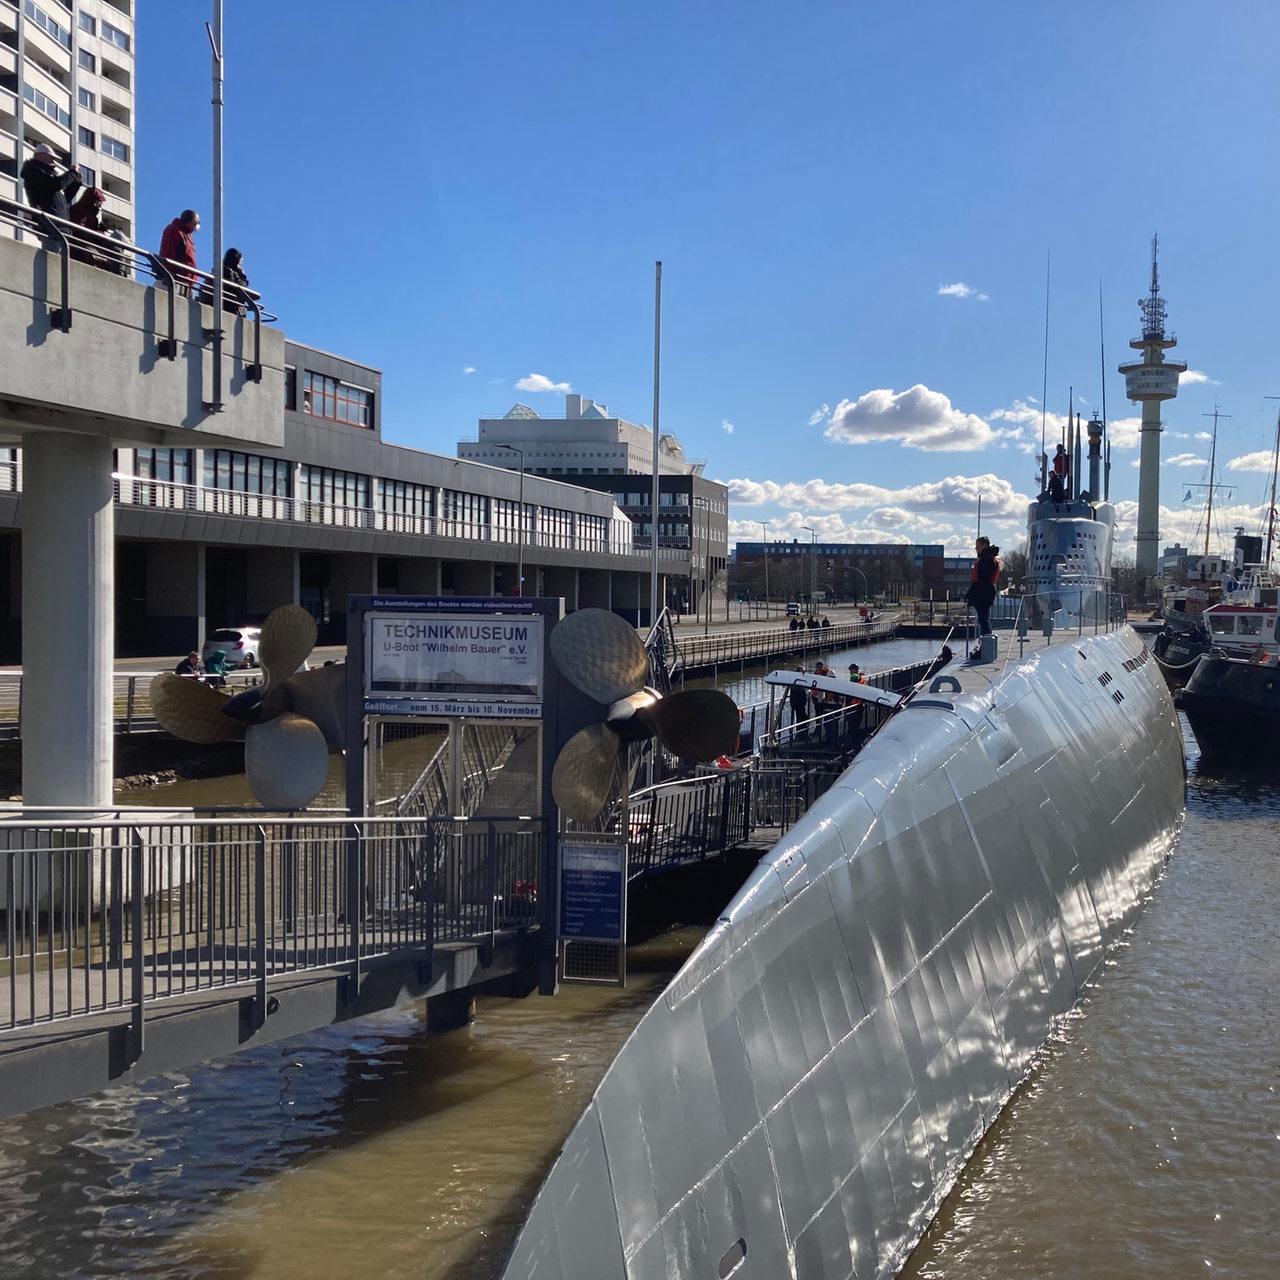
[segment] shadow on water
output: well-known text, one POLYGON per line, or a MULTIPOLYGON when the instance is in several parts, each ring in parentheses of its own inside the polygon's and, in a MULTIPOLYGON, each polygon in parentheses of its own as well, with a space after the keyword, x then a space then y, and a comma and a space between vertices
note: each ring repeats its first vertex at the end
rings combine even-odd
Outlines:
POLYGON ((551 1160, 623 1040, 701 937, 701 930, 684 928, 632 949, 626 990, 565 987, 556 999, 483 1000, 474 1026, 427 1035, 418 1005, 87 1098, 0 1122, 0 1272, 8 1277, 163 1274, 168 1277, 446 1275, 459 1279, 494 1275, 551 1160))

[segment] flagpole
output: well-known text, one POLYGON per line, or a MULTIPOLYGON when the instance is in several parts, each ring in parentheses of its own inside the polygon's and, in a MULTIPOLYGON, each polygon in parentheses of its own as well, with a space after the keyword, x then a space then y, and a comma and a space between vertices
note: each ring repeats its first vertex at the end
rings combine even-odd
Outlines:
POLYGON ((650 627, 656 626, 659 615, 659 566, 658 559, 659 537, 659 470, 660 466, 659 443, 661 311, 661 281, 662 263, 658 260, 655 264, 655 300, 654 345, 653 442, 651 500, 651 551, 650 627))

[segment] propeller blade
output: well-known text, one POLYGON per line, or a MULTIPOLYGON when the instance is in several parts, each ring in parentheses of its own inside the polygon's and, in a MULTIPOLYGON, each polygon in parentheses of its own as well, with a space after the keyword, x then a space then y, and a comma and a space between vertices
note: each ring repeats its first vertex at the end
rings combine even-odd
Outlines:
POLYGON ((294 712, 304 716, 316 723, 330 748, 344 751, 346 744, 346 708, 345 704, 347 671, 346 664, 336 664, 292 675, 285 682, 283 690, 294 712))
POLYGON ((681 759, 704 761, 733 752, 737 747, 740 725, 739 708, 729 696, 718 690, 697 689, 681 691, 665 697, 639 714, 651 724, 655 733, 667 749, 681 759))
POLYGON ((601 812, 611 793, 615 778, 620 742, 618 736, 604 724, 586 727, 570 739, 556 761, 552 775, 552 792, 557 805, 566 816, 577 822, 590 822, 601 812))
POLYGON ((245 726, 221 714, 229 699, 216 689, 199 681, 169 673, 155 676, 149 685, 149 696, 152 709, 161 726, 175 737, 192 743, 208 744, 239 739, 245 733, 245 726))
POLYGON ((573 613, 555 625, 550 634, 550 647, 560 672, 578 688, 600 703, 609 705, 643 688, 649 676, 648 656, 635 630, 619 616, 605 610, 590 608, 573 613))
POLYGON ((322 733, 315 723, 305 717, 287 711, 265 724, 251 726, 246 734, 245 765, 249 785, 261 805, 269 810, 289 810, 303 808, 323 789, 328 773, 328 748, 322 733))
POLYGON ((268 689, 282 683, 304 663, 315 646, 317 632, 315 621, 311 614, 301 606, 290 604, 275 608, 262 625, 257 658, 264 672, 268 689))

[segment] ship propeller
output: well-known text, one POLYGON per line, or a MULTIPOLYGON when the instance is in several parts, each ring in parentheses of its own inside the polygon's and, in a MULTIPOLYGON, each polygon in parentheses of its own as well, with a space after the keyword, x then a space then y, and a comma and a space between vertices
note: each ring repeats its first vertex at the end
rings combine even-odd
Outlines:
POLYGON ((334 665, 311 671, 300 671, 316 642, 315 620, 299 605, 285 605, 273 611, 263 624, 258 651, 264 682, 230 696, 211 686, 171 673, 156 676, 150 684, 150 700, 158 722, 174 736, 188 742, 211 743, 246 738, 245 765, 250 788, 265 809, 302 809, 321 792, 327 776, 329 749, 344 750, 346 666, 334 665))
POLYGON ((684 760, 706 761, 735 749, 739 728, 738 708, 731 698, 717 690, 686 690, 665 697, 644 683, 649 671, 648 656, 634 629, 617 615, 601 609, 583 609, 562 620, 551 632, 549 647, 562 674, 587 695, 608 708, 603 721, 575 733, 558 756, 552 774, 552 791, 558 808, 575 822, 592 822, 602 811, 614 786, 622 743, 655 737, 674 755, 684 760))

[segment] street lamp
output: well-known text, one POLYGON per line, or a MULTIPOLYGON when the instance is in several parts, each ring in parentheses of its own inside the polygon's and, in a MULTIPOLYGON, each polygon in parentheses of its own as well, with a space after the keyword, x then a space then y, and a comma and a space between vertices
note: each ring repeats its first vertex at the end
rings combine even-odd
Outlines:
POLYGON ((803 530, 811 532, 811 587, 809 595, 809 614, 814 614, 814 597, 816 590, 816 531, 810 526, 800 526, 803 530))
POLYGON ((848 567, 859 574, 863 581, 864 587, 864 600, 869 600, 869 587, 865 573, 855 566, 850 565, 848 567))
POLYGON ((766 620, 770 620, 770 600, 768 578, 767 521, 761 521, 764 536, 763 547, 766 620))
POLYGON ((525 470, 525 452, 520 448, 507 444, 497 444, 497 447, 517 453, 520 459, 518 497, 518 555, 517 582, 514 594, 522 597, 524 580, 523 563, 525 513, 523 493, 525 470))

